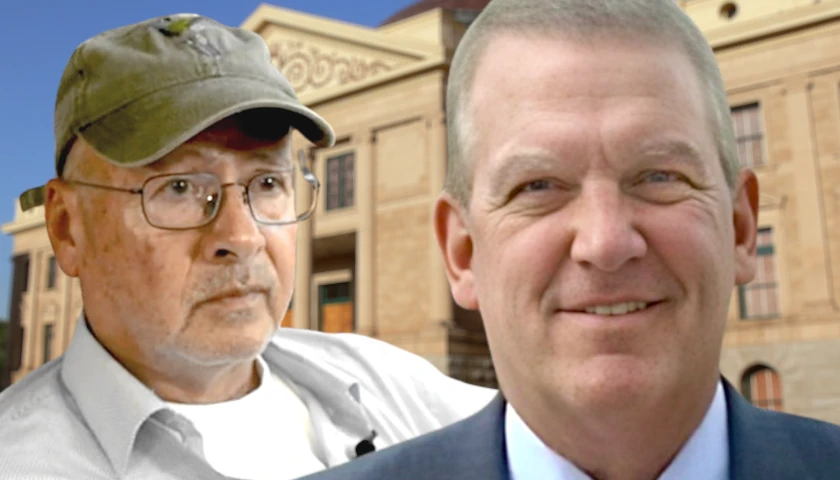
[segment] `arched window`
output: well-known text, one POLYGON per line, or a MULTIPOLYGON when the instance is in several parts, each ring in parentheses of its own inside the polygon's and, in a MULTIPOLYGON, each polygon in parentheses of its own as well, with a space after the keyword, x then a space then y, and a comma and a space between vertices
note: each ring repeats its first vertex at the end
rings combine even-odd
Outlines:
POLYGON ((783 411, 783 398, 780 375, 772 368, 765 365, 757 365, 747 369, 742 378, 742 390, 743 394, 753 405, 770 410, 783 411))

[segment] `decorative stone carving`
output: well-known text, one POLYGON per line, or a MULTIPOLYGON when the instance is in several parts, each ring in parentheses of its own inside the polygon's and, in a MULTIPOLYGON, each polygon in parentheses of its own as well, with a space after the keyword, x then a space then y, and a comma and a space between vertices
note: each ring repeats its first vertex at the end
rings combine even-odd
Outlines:
POLYGON ((382 72, 390 71, 393 67, 381 60, 342 55, 335 52, 327 53, 322 51, 319 47, 310 45, 306 46, 302 41, 274 41, 270 47, 272 60, 277 68, 284 74, 298 94, 310 89, 319 89, 332 84, 341 85, 358 82, 374 76, 382 72))

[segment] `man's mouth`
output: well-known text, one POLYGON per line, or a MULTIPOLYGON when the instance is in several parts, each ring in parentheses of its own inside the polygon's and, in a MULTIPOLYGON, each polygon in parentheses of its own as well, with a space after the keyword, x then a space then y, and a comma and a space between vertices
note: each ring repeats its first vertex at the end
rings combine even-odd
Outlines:
POLYGON ((228 289, 211 296, 203 300, 201 303, 221 302, 225 301, 240 300, 258 295, 264 295, 267 293, 265 289, 255 286, 251 287, 245 287, 228 289))
POLYGON ((638 311, 647 308, 649 304, 646 302, 634 301, 636 302, 625 302, 612 304, 591 306, 584 309, 584 312, 588 314, 593 314, 606 316, 613 315, 622 315, 638 311))

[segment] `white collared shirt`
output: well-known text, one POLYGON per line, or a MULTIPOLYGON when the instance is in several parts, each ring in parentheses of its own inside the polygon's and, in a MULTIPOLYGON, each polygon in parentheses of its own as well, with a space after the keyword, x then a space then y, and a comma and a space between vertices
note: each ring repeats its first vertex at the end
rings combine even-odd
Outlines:
MULTIPOLYGON (((659 476, 657 480, 727 480, 729 463, 727 414, 726 403, 722 383, 719 382, 712 402, 702 422, 664 472, 659 476)), ((505 434, 508 464, 512 480, 593 480, 569 461, 546 446, 523 421, 512 406, 508 402, 505 414, 505 434)))
POLYGON ((255 389, 240 398, 222 402, 206 404, 187 404, 167 402, 167 406, 188 419, 202 436, 205 458, 215 470, 230 477, 251 480, 292 480, 323 470, 325 466, 314 453, 314 439, 311 433, 311 417, 305 404, 286 382, 271 372, 262 357, 257 357, 259 384, 255 389), (276 435, 281 430, 284 435, 276 435))
MULTIPOLYGON (((66 353, 29 374, 0 394, 0 478, 7 480, 77 479, 81 480, 146 479, 166 480, 197 479, 207 480, 228 478, 212 468, 205 456, 202 434, 190 420, 170 407, 115 360, 89 331, 84 318, 80 318, 66 353)), ((279 375, 309 408, 316 457, 328 468, 355 458, 354 446, 375 431, 374 446, 382 448, 437 429, 480 411, 498 392, 460 382, 445 375, 421 357, 369 337, 282 328, 261 355, 272 374, 279 375)), ((285 434, 273 428, 267 439, 285 434)), ((282 465, 278 465, 278 478, 282 477, 282 465)))

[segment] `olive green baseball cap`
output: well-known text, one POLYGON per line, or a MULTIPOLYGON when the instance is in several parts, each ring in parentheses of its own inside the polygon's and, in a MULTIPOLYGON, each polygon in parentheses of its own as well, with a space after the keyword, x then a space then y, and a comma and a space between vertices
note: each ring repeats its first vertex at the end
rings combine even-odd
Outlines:
MULTIPOLYGON (((56 100, 54 122, 56 175, 61 176, 66 156, 74 138, 80 136, 108 161, 123 167, 140 167, 154 162, 208 127, 229 116, 250 109, 277 109, 281 115, 275 117, 278 129, 295 128, 315 145, 326 147, 334 145, 335 136, 331 126, 317 114, 300 103, 291 85, 272 62, 270 52, 262 37, 248 30, 226 26, 212 19, 194 14, 177 14, 152 19, 104 32, 89 39, 75 49, 61 77, 56 100)), ((44 203, 44 188, 36 187, 20 195, 21 210, 28 210, 44 203)))

